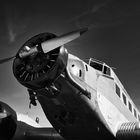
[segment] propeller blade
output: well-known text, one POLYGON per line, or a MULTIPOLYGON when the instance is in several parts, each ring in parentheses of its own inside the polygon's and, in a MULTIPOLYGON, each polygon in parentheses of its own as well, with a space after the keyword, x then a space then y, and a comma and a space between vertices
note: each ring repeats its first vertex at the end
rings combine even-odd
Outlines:
POLYGON ((79 30, 68 33, 52 39, 46 41, 41 44, 42 49, 44 53, 46 53, 52 50, 65 44, 79 37, 89 29, 87 28, 82 28, 84 29, 79 29, 79 30))
POLYGON ((0 64, 2 64, 11 60, 16 57, 14 56, 11 57, 2 59, 0 59, 0 64))

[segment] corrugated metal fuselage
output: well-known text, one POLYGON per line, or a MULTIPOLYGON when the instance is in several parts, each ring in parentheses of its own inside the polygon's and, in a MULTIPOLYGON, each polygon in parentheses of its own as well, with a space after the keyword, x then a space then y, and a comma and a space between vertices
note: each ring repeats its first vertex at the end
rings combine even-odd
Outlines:
POLYGON ((48 119, 53 126, 64 138, 72 140, 77 139, 81 140, 82 139, 98 139, 103 138, 103 139, 107 138, 111 140, 115 139, 116 132, 119 125, 120 124, 127 121, 127 116, 130 120, 134 120, 130 113, 127 112, 125 107, 120 103, 120 99, 116 96, 114 88, 114 82, 112 79, 105 76, 101 74, 84 62, 73 55, 69 54, 68 56, 68 60, 66 68, 64 71, 57 79, 53 84, 59 89, 60 93, 54 98, 48 98, 45 93, 38 94, 38 99, 48 119))
MULTIPOLYGON (((46 96, 45 93, 38 94, 38 99, 48 119, 56 130, 65 138, 68 139, 77 139, 102 138, 106 137, 113 138, 113 136, 108 130, 106 124, 103 123, 104 119, 100 111, 97 100, 96 77, 97 79, 96 73, 92 73, 94 74, 90 75, 96 78, 90 81, 89 80, 85 78, 85 70, 82 63, 78 60, 77 60, 70 55, 69 55, 67 67, 61 76, 55 81, 54 85, 59 88, 60 92, 59 95, 54 98, 51 99, 46 96), (72 71, 74 66, 74 72, 76 71, 75 67, 79 68, 81 71, 81 75, 82 76, 78 77, 72 71), (86 79, 88 82, 92 82, 93 87, 89 85, 86 83, 86 79)), ((90 72, 90 68, 88 68, 89 70, 90 72)))

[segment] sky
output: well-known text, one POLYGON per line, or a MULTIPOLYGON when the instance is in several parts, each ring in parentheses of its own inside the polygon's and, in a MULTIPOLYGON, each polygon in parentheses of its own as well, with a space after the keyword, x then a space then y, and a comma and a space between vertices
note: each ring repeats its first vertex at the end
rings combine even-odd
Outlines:
MULTIPOLYGON (((105 62, 110 66, 115 68, 114 72, 115 71, 130 96, 134 101, 134 102, 140 110, 140 67, 139 59, 140 61, 140 2, 137 0, 78 0, 41 0, 37 1, 33 0, 25 0, 21 1, 17 0, 10 1, 1 1, 0 8, 0 59, 3 58, 15 55, 20 47, 31 37, 37 34, 44 32, 50 32, 59 35, 84 27, 89 27, 89 31, 76 40, 66 45, 68 52, 73 54, 77 56, 82 59, 87 59, 92 57, 105 62)), ((26 88, 19 84, 15 78, 12 71, 12 61, 7 63, 0 65, 0 100, 5 102, 11 106, 12 108, 21 113, 27 114, 34 119, 39 116, 41 125, 50 126, 44 115, 39 103, 37 107, 33 107, 29 110, 29 99, 26 88)))

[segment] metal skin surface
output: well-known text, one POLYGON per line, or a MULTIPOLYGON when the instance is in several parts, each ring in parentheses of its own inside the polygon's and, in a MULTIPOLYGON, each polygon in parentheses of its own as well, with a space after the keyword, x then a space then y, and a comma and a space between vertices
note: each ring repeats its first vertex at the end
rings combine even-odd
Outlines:
MULTIPOLYGON (((24 75, 24 72, 22 75, 18 75, 17 71, 22 63, 25 63, 20 68, 24 67, 24 71, 28 71, 32 73, 38 72, 47 65, 50 61, 45 53, 46 60, 44 60, 43 64, 40 64, 42 56, 35 55, 28 58, 21 59, 17 57, 14 61, 13 66, 13 71, 15 76, 20 83, 30 89, 34 92, 44 111, 47 117, 53 126, 57 131, 62 136, 67 139, 80 139, 100 138, 102 137, 101 133, 104 133, 104 137, 108 138, 112 138, 112 136, 108 129, 99 109, 97 102, 97 93, 96 89, 92 88, 85 83, 83 79, 79 79, 69 73, 70 69, 68 69, 71 60, 73 63, 73 59, 69 59, 69 55, 64 47, 58 47, 57 50, 58 53, 53 65, 42 75, 41 75, 35 79, 31 79, 27 80, 24 75), (30 64, 34 64, 32 70, 25 69, 30 64), (36 65, 36 60, 39 58, 40 60, 36 65), (90 96, 92 97, 92 101, 90 100, 90 96), (38 68, 39 63, 41 68, 38 68), (86 84, 86 88, 84 88, 86 84), (80 82, 80 84, 77 83, 80 82)), ((74 60, 75 64, 80 68, 80 66, 83 74, 85 70, 83 66, 83 63, 74 60)), ((49 54, 50 55, 57 51, 52 50, 49 54)), ((30 40, 26 42, 30 45, 30 40)), ((31 41, 35 40, 34 37, 31 41)), ((90 82, 95 82, 94 80, 90 82)), ((84 78, 82 74, 82 78, 84 78)))
MULTIPOLYGON (((41 105, 43 109, 46 116, 50 122, 57 131, 61 135, 66 139, 71 140, 75 140, 96 139, 107 138, 113 140, 114 136, 107 130, 109 129, 100 111, 97 101, 97 91, 93 89, 89 89, 92 91, 87 91, 90 87, 87 85, 82 80, 83 77, 81 75, 81 79, 75 77, 74 75, 70 74, 70 69, 68 68, 70 65, 71 59, 67 58, 68 61, 64 71, 61 74, 55 81, 53 84, 59 89, 60 93, 56 96, 53 98, 48 98, 47 93, 48 92, 38 92, 37 94, 37 98, 41 105), (82 86, 83 83, 82 89, 78 83, 74 81, 74 77, 82 86), (87 95, 91 94, 91 97, 87 95), (83 88, 86 87, 86 89, 83 88)), ((84 64, 79 61, 72 60, 75 62, 75 66, 77 65, 82 71, 83 74, 85 72, 82 65, 84 64)), ((69 58, 69 53, 68 56, 69 58)))
POLYGON ((46 33, 35 36, 26 42, 21 48, 18 52, 14 60, 13 67, 13 73, 16 78, 23 86, 27 87, 30 95, 34 96, 31 100, 33 99, 32 103, 35 105, 35 98, 39 101, 43 109, 46 116, 50 122, 56 130, 55 132, 51 130, 45 129, 38 129, 24 123, 15 121, 16 127, 13 134, 10 138, 13 138, 13 140, 26 139, 34 140, 39 138, 44 139, 64 139, 60 136, 62 136, 67 140, 76 140, 95 139, 99 139, 106 138, 111 140, 115 139, 102 113, 98 104, 98 95, 96 85, 97 87, 97 74, 93 67, 90 73, 85 70, 84 62, 74 56, 70 55, 64 47, 58 44, 63 45, 77 38, 88 29, 83 29, 66 34, 59 37, 55 39, 56 36, 54 34, 46 33), (88 77, 90 76, 93 71, 91 79, 88 77), (55 46, 51 50, 52 46, 55 46), (48 47, 50 47, 48 52, 48 47), (50 41, 46 40, 50 39, 50 41))
MULTIPOLYGON (((56 130, 55 132, 48 129, 37 129, 23 123, 17 123, 14 120, 16 131, 14 140, 22 138, 26 140, 29 139, 36 139, 40 138, 45 139, 63 139, 62 137, 67 140, 104 139, 112 140, 126 138, 127 140, 129 134, 134 138, 139 136, 139 130, 138 116, 132 112, 132 107, 140 116, 140 113, 118 78, 112 69, 104 63, 91 58, 92 66, 77 57, 67 52, 63 45, 77 38, 88 29, 82 29, 57 37, 53 34, 49 33, 40 34, 32 38, 25 43, 18 52, 14 60, 13 67, 13 71, 14 75, 18 81, 20 83, 28 89, 31 104, 36 105, 36 100, 39 101, 46 116, 52 125, 56 130), (131 103, 131 110, 127 103, 127 102, 131 103), (119 95, 117 92, 117 85, 119 90, 119 95), (124 97, 126 98, 124 102, 124 97), (134 127, 129 128, 130 126, 134 127)), ((1 60, 2 63, 13 58, 13 57, 1 60)), ((2 113, 2 117, 6 114, 2 113)), ((12 135, 13 137, 13 133, 9 133, 12 135)))

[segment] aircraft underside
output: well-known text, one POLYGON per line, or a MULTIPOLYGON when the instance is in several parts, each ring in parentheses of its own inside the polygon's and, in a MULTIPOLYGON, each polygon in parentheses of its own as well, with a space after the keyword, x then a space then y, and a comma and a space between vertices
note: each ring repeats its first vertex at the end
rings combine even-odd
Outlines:
POLYGON ((56 130, 65 138, 70 140, 77 139, 81 140, 82 139, 96 139, 105 138, 114 139, 114 137, 109 133, 105 127, 99 120, 96 114, 96 113, 91 110, 86 102, 85 98, 87 99, 86 95, 81 90, 74 86, 72 84, 68 79, 69 78, 65 77, 60 76, 55 83, 54 83, 56 87, 59 87, 60 91, 59 95, 55 98, 49 99, 46 94, 45 92, 37 93, 37 97, 48 119, 56 130))

